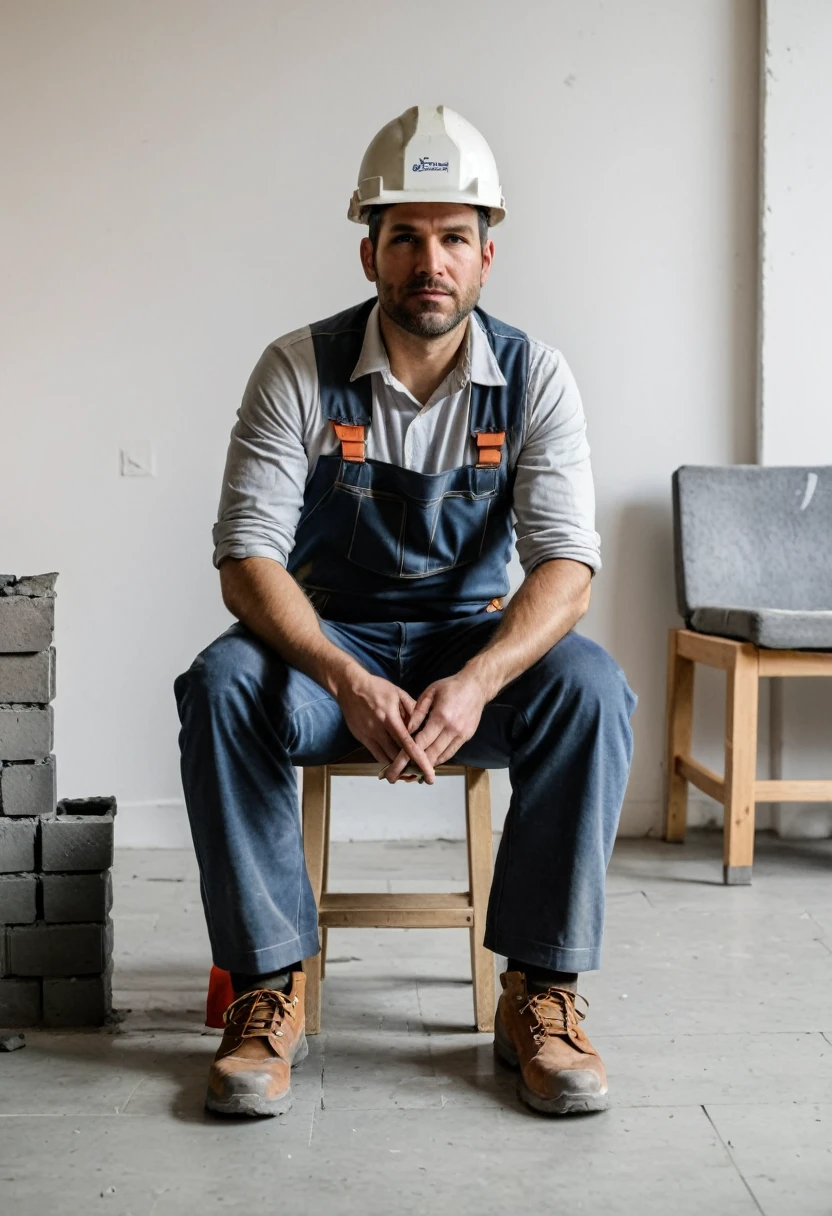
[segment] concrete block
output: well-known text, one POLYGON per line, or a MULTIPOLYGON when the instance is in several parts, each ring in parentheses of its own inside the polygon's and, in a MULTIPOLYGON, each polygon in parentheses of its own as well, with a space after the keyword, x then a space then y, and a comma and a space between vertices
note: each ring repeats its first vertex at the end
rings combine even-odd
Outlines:
POLYGON ((110 963, 113 949, 113 926, 111 920, 104 924, 87 924, 49 925, 41 922, 34 925, 14 926, 7 929, 9 968, 13 975, 21 977, 39 976, 46 977, 65 977, 83 975, 101 975, 110 963))
POLYGON ((7 596, 48 597, 54 598, 56 594, 56 582, 58 575, 57 571, 46 574, 16 577, 12 576, 0 576, 0 595, 7 596))
POLYGON ((0 766, 0 813, 6 816, 17 816, 34 817, 54 814, 57 806, 55 756, 51 755, 44 761, 12 763, 0 766))
POLYGON ((66 815, 99 816, 103 817, 114 816, 117 812, 117 801, 114 795, 108 796, 94 796, 85 798, 67 799, 62 799, 58 806, 58 813, 66 815))
POLYGON ((53 743, 53 713, 51 705, 40 707, 14 705, 0 705, 0 761, 44 760, 50 755, 53 743))
POLYGON ((56 694, 56 650, 52 648, 33 654, 0 654, 0 703, 45 704, 52 701, 56 694))
POLYGON ((0 874, 0 922, 7 925, 14 924, 27 924, 34 923, 37 917, 37 893, 38 877, 32 873, 0 874))
POLYGON ((0 818, 0 873, 16 873, 35 870, 35 853, 38 819, 16 819, 0 818))
POLYGON ((112 1009, 112 966, 101 975, 61 978, 47 978, 43 980, 43 1021, 46 1026, 63 1028, 102 1025, 112 1009))
POLYGON ((10 1028, 36 1026, 42 1021, 42 998, 41 981, 37 979, 8 979, 0 979, 0 1025, 10 1028))
POLYGON ((69 814, 66 809, 82 803, 89 804, 109 800, 61 800, 56 818, 41 820, 41 869, 46 873, 78 871, 84 872, 108 870, 113 865, 114 807, 105 813, 69 814))
POLYGON ((105 922, 112 907, 112 878, 109 870, 101 873, 67 874, 44 874, 41 879, 43 898, 43 919, 49 923, 105 922))
POLYGON ((0 598, 0 653, 15 653, 45 651, 53 644, 55 598, 32 598, 3 594, 0 598))

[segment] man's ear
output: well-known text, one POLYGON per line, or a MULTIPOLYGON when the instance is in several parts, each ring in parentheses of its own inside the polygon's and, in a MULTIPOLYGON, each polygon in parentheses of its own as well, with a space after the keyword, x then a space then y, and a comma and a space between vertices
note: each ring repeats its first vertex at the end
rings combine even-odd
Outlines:
POLYGON ((375 265, 375 252, 372 243, 368 237, 364 237, 361 241, 360 246, 360 257, 365 276, 370 282, 376 282, 377 276, 375 265))
POLYGON ((483 257, 481 275, 481 286, 484 286, 489 276, 493 262, 495 250, 493 240, 488 240, 483 248, 483 257))

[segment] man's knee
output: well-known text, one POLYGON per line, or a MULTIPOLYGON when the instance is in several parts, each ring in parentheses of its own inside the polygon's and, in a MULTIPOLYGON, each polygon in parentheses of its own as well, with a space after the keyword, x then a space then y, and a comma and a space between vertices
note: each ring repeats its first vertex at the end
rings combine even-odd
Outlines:
POLYGON ((176 678, 174 690, 181 719, 192 707, 212 708, 250 699, 263 684, 268 658, 264 646, 251 635, 231 630, 220 636, 198 655, 189 669, 176 678))
POLYGON ((548 682, 558 685, 568 698, 576 700, 585 708, 621 708, 629 717, 637 703, 637 697, 630 688, 624 672, 614 658, 599 644, 580 634, 570 632, 540 660, 548 682))

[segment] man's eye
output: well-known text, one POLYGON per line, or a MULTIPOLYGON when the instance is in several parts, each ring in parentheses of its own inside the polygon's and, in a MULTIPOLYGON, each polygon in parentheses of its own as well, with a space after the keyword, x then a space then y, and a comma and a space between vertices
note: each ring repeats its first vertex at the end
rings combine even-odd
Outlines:
POLYGON ((410 234, 400 234, 393 238, 393 243, 401 243, 411 241, 415 238, 410 234))
POLYGON ((457 234, 448 234, 446 239, 450 242, 457 243, 465 243, 464 238, 457 234))

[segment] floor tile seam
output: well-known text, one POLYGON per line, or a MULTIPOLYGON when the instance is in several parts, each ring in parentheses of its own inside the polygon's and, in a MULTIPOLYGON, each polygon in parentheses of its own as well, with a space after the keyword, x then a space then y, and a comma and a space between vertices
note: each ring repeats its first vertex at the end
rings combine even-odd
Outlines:
MULTIPOLYGON (((600 1041, 611 1042, 619 1039, 624 1040, 641 1038, 646 1039, 715 1039, 714 1031, 645 1031, 608 1033, 596 1030, 592 1034, 593 1042, 600 1041)), ((817 1027, 782 1030, 763 1030, 729 1031, 720 1032, 718 1036, 720 1040, 731 1038, 790 1036, 825 1036, 832 1032, 824 1031, 817 1027)))
MULTIPOLYGON (((827 1099, 791 1101, 783 1100, 760 1100, 753 1104, 758 1110, 781 1110, 785 1107, 822 1109, 832 1114, 832 1098, 827 1099)), ((721 1107, 733 1105, 737 1106, 748 1105, 743 1103, 728 1103, 723 1101, 718 1103, 707 1102, 703 1105, 721 1107)))
POLYGON ((159 1119, 159 1112, 138 1112, 134 1114, 121 1115, 117 1108, 110 1111, 64 1113, 60 1112, 0 1112, 0 1119, 45 1118, 63 1119, 69 1121, 84 1119, 118 1118, 131 1119, 159 1119))
MULTIPOLYGON (((107 1029, 100 1038, 136 1039, 153 1034, 161 1037, 188 1036, 210 1040, 218 1039, 221 1035, 208 1033, 198 1027, 173 1027, 161 1025, 151 1025, 113 1031, 107 1029)), ((712 1031, 663 1031, 595 1032, 592 1040, 614 1043, 620 1040, 645 1039, 696 1040, 715 1038, 712 1031)), ((832 1046, 832 1031, 815 1027, 806 1029, 726 1031, 719 1034, 720 1040, 730 1038, 769 1038, 783 1036, 822 1037, 832 1046)), ((429 1043, 434 1040, 449 1038, 460 1047, 480 1045, 487 1046, 491 1036, 489 1031, 479 1035, 472 1031, 449 1032, 444 1029, 432 1031, 429 1027, 424 1030, 424 1037, 429 1043)), ((53 1035, 48 1029, 28 1031, 34 1043, 42 1041, 53 1042, 57 1039, 98 1041, 100 1032, 83 1030, 53 1035)), ((330 1031, 333 1036, 341 1034, 351 1043, 362 1033, 346 1029, 330 1031)), ((375 1041, 378 1032, 367 1030, 367 1036, 375 1041)), ((421 1037, 410 1032, 410 1037, 421 1037)), ((406 1032, 390 1032, 402 1034, 406 1032)))
POLYGON ((710 1115, 706 1104, 702 1104, 700 1108, 711 1126, 731 1164, 746 1190, 760 1216, 767 1216, 759 1200, 739 1166, 734 1156, 733 1151, 720 1132, 710 1115))
MULTIPOLYGON (((445 1100, 438 1103, 385 1103, 381 1105, 350 1105, 340 1102, 315 1106, 319 1110, 328 1112, 337 1111, 344 1112, 406 1110, 437 1110, 452 1109, 462 1111, 468 1109, 503 1111, 521 1111, 514 1103, 501 1103, 492 1099, 476 1101, 457 1101, 455 1094, 438 1094, 445 1100)), ((764 1105, 757 1101, 717 1100, 708 1100, 704 1103, 700 1100, 664 1102, 631 1102, 612 1100, 608 1109, 612 1112, 666 1110, 685 1112, 723 1107, 757 1109, 764 1105)), ((795 1101, 776 1104, 778 1108, 782 1106, 816 1108, 820 1106, 831 1106, 830 1102, 795 1101)), ((477 1092, 472 1089, 471 1097, 477 1092)))
MULTIPOLYGON (((614 1041, 618 1039, 649 1038, 694 1039, 715 1039, 714 1031, 645 1032, 635 1032, 593 1033, 593 1040, 614 1041)), ((809 1037, 814 1036, 824 1037, 831 1032, 814 1029, 809 1030, 791 1030, 731 1031, 720 1032, 718 1037, 720 1041, 727 1038, 771 1037, 784 1035, 809 1037)))
POLYGON ((767 1105, 780 1109, 785 1106, 792 1107, 805 1107, 832 1106, 832 1098, 818 1101, 804 1100, 782 1100, 776 1103, 766 1103, 756 1099, 722 1098, 700 1100, 664 1102, 623 1102, 612 1099, 609 1109, 683 1109, 688 1110, 696 1108, 740 1108, 759 1109, 767 1105))

